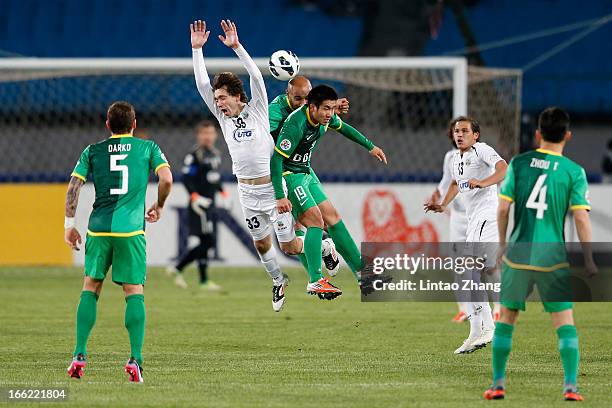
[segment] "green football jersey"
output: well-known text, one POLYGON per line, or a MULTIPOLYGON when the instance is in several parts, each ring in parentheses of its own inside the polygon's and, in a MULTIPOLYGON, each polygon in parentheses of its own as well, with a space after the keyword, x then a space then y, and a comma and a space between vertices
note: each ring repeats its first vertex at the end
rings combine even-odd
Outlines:
POLYGON ((514 214, 514 226, 509 243, 536 243, 530 245, 532 251, 525 251, 526 246, 515 245, 516 249, 507 255, 510 262, 540 266, 545 269, 564 261, 564 245, 536 245, 539 243, 565 243, 564 231, 565 217, 568 209, 590 209, 588 198, 588 185, 584 169, 573 161, 557 153, 542 148, 515 156, 510 163, 499 193, 500 198, 515 203, 514 214), (561 256, 560 251, 563 251, 563 260, 561 256))
POLYGON ((269 105, 269 114, 270 132, 275 142, 277 141, 279 135, 283 125, 288 116, 293 112, 293 110, 289 102, 288 96, 285 93, 276 97, 269 105))
POLYGON ((159 146, 154 141, 135 138, 130 135, 115 135, 110 138, 88 146, 83 152, 73 171, 72 175, 86 181, 89 177, 93 180, 95 191, 95 200, 89 220, 88 234, 96 236, 132 236, 144 233, 145 198, 150 171, 156 172, 161 168, 169 165, 159 146))
POLYGON ((310 117, 308 109, 308 104, 304 106, 290 114, 283 126, 278 138, 275 149, 279 154, 285 158, 283 162, 283 172, 288 171, 295 173, 310 173, 310 162, 312 151, 315 147, 320 139, 326 132, 330 128, 336 130, 340 130, 342 126, 342 121, 335 113, 327 125, 314 124, 310 117))

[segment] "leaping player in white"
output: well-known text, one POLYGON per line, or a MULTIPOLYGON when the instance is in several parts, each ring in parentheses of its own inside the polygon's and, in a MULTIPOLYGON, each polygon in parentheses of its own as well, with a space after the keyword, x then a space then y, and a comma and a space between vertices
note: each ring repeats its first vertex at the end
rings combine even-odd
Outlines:
POLYGON ((190 25, 194 71, 197 88, 206 105, 218 120, 232 160, 232 169, 238 180, 239 200, 243 210, 246 224, 253 239, 255 247, 267 272, 273 280, 273 293, 272 302, 274 311, 280 311, 285 301, 284 291, 287 281, 280 269, 271 237, 272 225, 282 249, 286 254, 297 254, 303 252, 303 240, 296 238, 291 213, 277 214, 276 201, 270 175, 270 160, 273 154, 274 142, 270 132, 267 95, 262 74, 252 59, 239 42, 236 25, 229 20, 221 20, 221 26, 226 36, 218 35, 220 41, 235 52, 246 69, 250 78, 251 100, 248 100, 241 80, 235 73, 225 72, 216 75, 211 85, 204 61, 202 47, 207 41, 211 31, 206 31, 206 23, 200 19, 190 25))
MULTIPOLYGON (((481 243, 498 243, 498 231, 496 217, 498 202, 496 185, 504 179, 507 167, 505 160, 491 147, 485 143, 478 142, 480 135, 480 126, 474 119, 462 116, 454 120, 453 138, 459 150, 453 155, 452 170, 453 179, 441 204, 425 204, 425 211, 443 212, 459 192, 464 201, 468 218, 467 243, 471 245, 481 243)), ((483 347, 492 341, 494 326, 493 318, 488 301, 470 303, 472 310, 468 317, 470 324, 470 334, 461 346, 455 350, 455 354, 470 353, 483 347)), ((496 251, 493 246, 476 245, 475 250, 471 255, 486 258, 485 269, 489 273, 495 270, 496 251)))

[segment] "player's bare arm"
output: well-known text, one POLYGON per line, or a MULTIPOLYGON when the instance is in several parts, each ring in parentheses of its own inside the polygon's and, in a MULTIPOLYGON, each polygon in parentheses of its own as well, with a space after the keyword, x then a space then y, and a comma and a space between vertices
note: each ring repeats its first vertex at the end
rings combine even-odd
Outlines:
POLYGON ((201 20, 197 20, 190 24, 191 40, 192 48, 197 49, 202 48, 207 41, 211 31, 206 31, 206 22, 201 20))
POLYGON ((592 229, 588 211, 585 209, 579 209, 573 211, 574 220, 578 237, 581 243, 585 265, 585 272, 588 277, 593 277, 598 273, 598 269, 594 261, 593 257, 591 244, 592 240, 592 229))
POLYGON ((506 239, 509 216, 510 208, 512 204, 510 201, 500 198, 499 201, 497 213, 497 221, 499 237, 499 246, 497 256, 497 266, 501 265, 501 259, 505 253, 506 247, 506 239))
POLYGON ((468 183, 470 188, 484 188, 500 183, 504 179, 508 166, 505 160, 499 160, 495 165, 495 172, 490 176, 482 180, 470 179, 468 183))
POLYGON ((292 206, 290 201, 286 197, 277 200, 277 210, 279 214, 280 214, 292 211, 292 206))
POLYGON ((171 170, 167 167, 163 167, 159 169, 158 174, 159 179, 158 186, 158 197, 155 203, 148 209, 146 213, 145 220, 150 223, 157 222, 161 217, 163 208, 172 188, 172 184, 173 180, 171 170))
POLYGON ((225 35, 226 36, 218 35, 219 40, 225 45, 230 48, 235 49, 239 47, 240 45, 238 37, 237 30, 235 23, 229 20, 221 20, 221 27, 225 35))
POLYGON ((441 204, 433 203, 426 203, 424 207, 425 213, 430 211, 438 213, 444 212, 447 206, 451 203, 458 193, 458 187, 455 179, 450 184, 447 192, 441 204))
POLYGON ((74 219, 78 203, 78 200, 81 188, 84 183, 82 180, 76 177, 72 176, 69 182, 68 189, 66 194, 65 215, 65 243, 73 249, 78 251, 79 249, 78 245, 82 244, 82 239, 79 232, 74 225, 74 219))

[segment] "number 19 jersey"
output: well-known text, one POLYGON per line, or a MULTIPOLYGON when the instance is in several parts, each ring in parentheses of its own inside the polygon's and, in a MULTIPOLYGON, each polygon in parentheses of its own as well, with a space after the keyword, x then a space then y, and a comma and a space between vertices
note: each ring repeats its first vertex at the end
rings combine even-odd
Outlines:
POLYGON ((565 242, 564 235, 564 226, 565 216, 568 210, 583 209, 591 210, 588 198, 588 185, 584 169, 579 165, 571 160, 555 152, 542 149, 538 149, 515 156, 509 166, 499 194, 500 198, 515 203, 514 216, 514 226, 509 242, 519 242, 560 243, 565 242))
POLYGON ((135 138, 130 135, 115 135, 110 138, 88 146, 81 155, 71 175, 85 181, 89 178, 93 180, 95 191, 95 200, 89 220, 88 234, 94 236, 115 236, 124 237, 144 234, 145 198, 150 171, 154 170, 156 174, 161 167, 170 167, 165 156, 158 145, 154 141, 135 138))

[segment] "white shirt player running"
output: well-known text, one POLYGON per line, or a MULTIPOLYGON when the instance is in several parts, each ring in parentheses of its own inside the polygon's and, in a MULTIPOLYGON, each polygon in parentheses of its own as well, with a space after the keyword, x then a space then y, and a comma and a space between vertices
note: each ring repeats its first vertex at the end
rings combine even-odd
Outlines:
MULTIPOLYGON (((243 47, 239 46, 234 51, 245 67, 250 77, 251 98, 237 117, 228 117, 216 106, 213 89, 205 66, 202 49, 192 49, 194 70, 197 88, 202 98, 219 123, 232 160, 232 172, 240 179, 253 179, 270 175, 270 160, 273 154, 274 142, 270 133, 268 111, 268 100, 263 77, 257 66, 243 47)), ((238 183, 239 197, 249 231, 255 241, 261 240, 270 234, 270 225, 273 224, 279 242, 290 242, 295 238, 292 216, 288 213, 278 215, 276 209, 276 200, 271 182, 263 185, 250 185, 238 183)))
MULTIPOLYGON (((467 218, 465 206, 464 206, 461 195, 457 195, 451 203, 450 212, 449 242, 465 242, 467 238, 467 218)), ((453 179, 453 165, 454 155, 459 149, 453 148, 445 154, 443 165, 443 175, 437 187, 437 190, 441 197, 445 197, 446 194, 453 179)))

